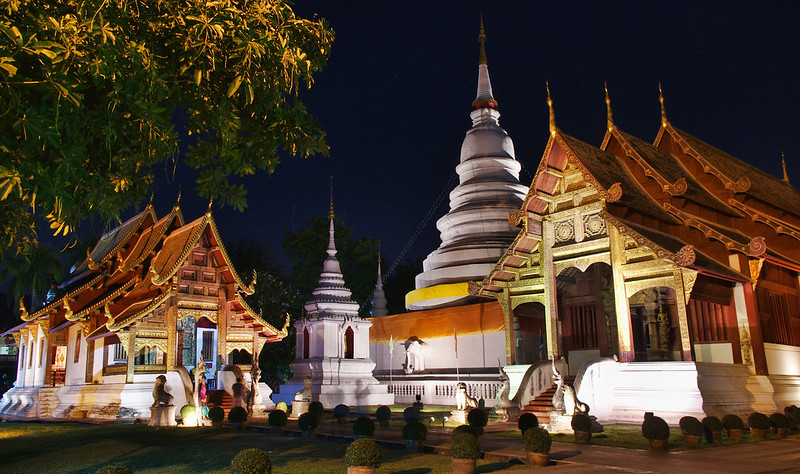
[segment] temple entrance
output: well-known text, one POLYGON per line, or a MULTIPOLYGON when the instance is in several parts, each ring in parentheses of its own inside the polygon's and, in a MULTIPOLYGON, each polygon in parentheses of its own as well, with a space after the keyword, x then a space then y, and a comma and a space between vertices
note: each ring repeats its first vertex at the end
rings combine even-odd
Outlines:
POLYGON ((352 327, 348 327, 344 335, 344 359, 354 359, 354 332, 352 327))
POLYGON ((65 382, 67 347, 65 346, 59 345, 54 347, 51 378, 52 386, 63 386, 65 382))
POLYGON ((199 360, 201 355, 206 366, 206 378, 209 390, 216 390, 216 380, 214 377, 218 368, 217 365, 217 338, 218 336, 216 327, 205 327, 209 322, 204 317, 198 322, 197 333, 197 342, 195 359, 199 360))
POLYGON ((680 351, 680 339, 677 324, 677 309, 675 305, 675 292, 669 287, 656 287, 640 290, 629 298, 634 356, 634 360, 638 362, 649 361, 664 361, 681 360, 680 351))
POLYGON ((535 302, 521 304, 513 309, 515 346, 516 364, 530 364, 542 360, 546 360, 548 354, 546 340, 545 308, 543 304, 535 302))
POLYGON ((585 362, 601 357, 609 357, 617 351, 616 322, 613 316, 614 312, 613 293, 611 289, 612 273, 611 267, 604 263, 594 263, 583 272, 574 267, 565 268, 557 277, 557 293, 563 352, 567 358, 571 373, 575 373, 585 362))

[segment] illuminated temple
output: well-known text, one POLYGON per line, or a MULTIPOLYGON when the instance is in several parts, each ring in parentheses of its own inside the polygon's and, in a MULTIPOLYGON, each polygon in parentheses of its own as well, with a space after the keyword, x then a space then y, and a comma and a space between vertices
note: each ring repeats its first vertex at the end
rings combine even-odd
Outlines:
POLYGON ((653 411, 675 424, 680 417, 781 411, 784 406, 800 403, 800 194, 786 179, 776 178, 674 127, 667 117, 661 95, 661 125, 651 142, 626 133, 614 124, 609 97, 605 138, 599 146, 590 145, 559 130, 549 93, 550 136, 532 182, 521 204, 506 216, 509 224, 518 228, 488 272, 469 283, 469 296, 485 298, 482 303, 437 308, 373 319, 371 342, 381 381, 393 376, 392 390, 400 404, 418 395, 427 403, 447 403, 456 379, 466 382, 472 394, 494 405, 500 396, 499 366, 511 381, 511 395, 521 409, 551 386, 553 359, 573 378, 578 395, 601 421, 641 422, 643 411, 653 411), (393 355, 389 343, 401 349, 414 340, 421 340, 425 370, 408 370, 409 357, 393 355))
POLYGON ((4 395, 0 407, 2 414, 41 418, 148 418, 155 378, 166 374, 168 391, 175 397, 174 404, 179 408, 191 400, 192 389, 187 370, 195 367, 201 357, 205 362, 209 389, 229 391, 234 380, 226 373, 236 363, 249 376, 252 358, 264 343, 280 341, 287 333, 270 325, 247 305, 244 296, 252 293, 254 282, 245 284, 231 264, 210 211, 194 221, 186 223, 178 205, 160 219, 149 204, 144 210, 101 238, 82 264, 74 268, 42 307, 30 312, 22 308, 22 323, 10 331, 20 348, 16 385, 4 395))

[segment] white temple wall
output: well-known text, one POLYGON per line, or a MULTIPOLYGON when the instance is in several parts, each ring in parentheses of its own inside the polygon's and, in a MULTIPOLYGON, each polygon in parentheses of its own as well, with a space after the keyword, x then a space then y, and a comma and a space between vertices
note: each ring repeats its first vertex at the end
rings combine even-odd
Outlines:
POLYGON ((68 328, 68 338, 65 385, 80 385, 85 383, 85 372, 87 356, 87 345, 80 326, 76 324, 68 328), (77 348, 78 354, 77 363, 75 358, 76 346, 76 339, 80 333, 80 341, 77 348))
MULTIPOLYGON (((464 335, 458 335, 458 369, 498 367, 505 364, 505 335, 503 331, 489 333, 464 335)), ((422 352, 426 370, 437 369, 447 369, 455 373, 456 363, 454 339, 452 335, 447 337, 426 339, 422 345, 422 352)), ((390 360, 393 371, 402 370, 406 358, 405 353, 404 340, 394 340, 395 345, 393 354, 390 359, 388 342, 370 344, 370 358, 376 362, 376 371, 380 373, 390 370, 390 360)))
POLYGON ((29 368, 28 380, 26 380, 26 386, 44 386, 45 358, 46 354, 42 353, 42 348, 47 346, 46 345, 43 332, 40 326, 38 324, 33 327, 37 328, 31 338, 34 342, 32 346, 33 347, 32 356, 32 364, 29 368))
POLYGON ((103 383, 103 366, 104 360, 103 355, 104 339, 98 339, 94 341, 93 362, 91 370, 93 383, 103 383))
POLYGON ((29 345, 26 340, 21 340, 20 344, 20 348, 18 354, 17 375, 14 384, 15 387, 25 387, 26 367, 26 363, 29 349, 29 345))
POLYGON ((800 376, 800 347, 791 346, 787 345, 770 343, 764 343, 764 347, 766 358, 768 371, 770 375, 789 375, 800 376))

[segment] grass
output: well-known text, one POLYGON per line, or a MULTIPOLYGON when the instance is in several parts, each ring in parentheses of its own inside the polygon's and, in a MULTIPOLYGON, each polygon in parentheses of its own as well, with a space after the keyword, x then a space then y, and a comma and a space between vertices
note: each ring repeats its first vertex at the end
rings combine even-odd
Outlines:
MULTIPOLYGON (((591 445, 618 447, 632 449, 650 449, 648 441, 641 435, 641 426, 615 424, 604 426, 604 432, 592 434, 591 445)), ((698 448, 684 446, 683 437, 680 428, 671 428, 668 443, 668 450, 696 449, 713 446, 725 446, 763 441, 746 434, 741 441, 733 441, 723 438, 722 443, 709 444, 704 440, 698 448)), ((573 434, 553 434, 553 442, 574 443, 575 439, 573 434)), ((491 434, 506 438, 521 438, 521 433, 517 430, 491 434)), ((796 436, 798 432, 792 432, 791 436, 796 436)), ((777 439, 774 435, 766 439, 777 439)))
MULTIPOLYGON (((274 473, 314 472, 319 473, 342 473, 345 468, 343 457, 348 444, 252 432, 237 432, 204 428, 155 429, 143 424, 88 425, 73 423, 1 423, 0 428, 0 450, 3 454, 3 470, 14 474, 69 472, 94 473, 102 466, 110 464, 126 466, 138 473, 210 472, 225 473, 235 455, 242 449, 259 448, 270 452, 274 473)), ((402 450, 384 449, 385 461, 378 471, 382 473, 451 473, 450 456, 430 454, 409 454, 402 450)), ((482 460, 478 462, 478 473, 525 467, 505 462, 482 460)))

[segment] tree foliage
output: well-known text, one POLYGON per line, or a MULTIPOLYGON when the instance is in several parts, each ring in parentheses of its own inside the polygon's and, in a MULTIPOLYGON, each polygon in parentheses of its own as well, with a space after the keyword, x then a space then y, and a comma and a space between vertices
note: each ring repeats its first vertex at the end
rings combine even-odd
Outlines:
POLYGON ((150 194, 154 165, 161 162, 170 169, 177 169, 178 135, 172 121, 174 110, 187 111, 187 132, 196 142, 186 154, 185 163, 197 170, 196 192, 238 209, 246 207, 246 190, 228 178, 253 174, 261 168, 273 172, 281 154, 300 156, 327 152, 323 131, 297 98, 298 91, 312 85, 314 76, 326 63, 334 35, 324 20, 297 19, 287 2, 273 0, 0 0, 0 220, 0 250, 27 253, 37 242, 34 212, 44 217, 56 235, 66 235, 90 215, 112 220, 150 194))
POLYGON ((18 313, 20 299, 25 295, 31 294, 31 308, 38 308, 44 300, 53 283, 62 277, 63 271, 63 266, 58 252, 50 246, 42 245, 35 248, 28 254, 19 255, 4 262, 5 266, 0 271, 0 282, 4 282, 8 279, 7 291, 10 298, 8 302, 18 313))
MULTIPOLYGON (((329 239, 329 216, 314 216, 306 219, 303 230, 286 232, 280 246, 289 258, 292 265, 290 280, 297 293, 293 310, 295 314, 302 314, 302 305, 311 299, 311 293, 318 285, 322 264, 327 256, 326 251, 329 239)), ((377 275, 377 253, 378 243, 376 239, 369 237, 363 237, 357 240, 352 237, 353 229, 345 225, 341 217, 337 217, 334 222, 337 257, 347 286, 352 292, 353 298, 360 306, 359 316, 366 317, 370 315, 372 295, 374 291, 377 275)))

